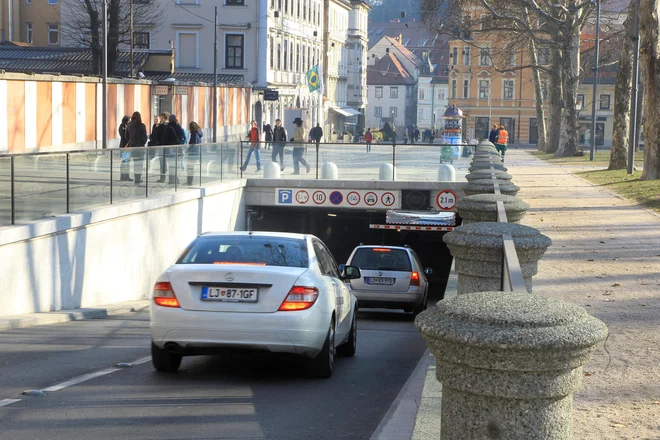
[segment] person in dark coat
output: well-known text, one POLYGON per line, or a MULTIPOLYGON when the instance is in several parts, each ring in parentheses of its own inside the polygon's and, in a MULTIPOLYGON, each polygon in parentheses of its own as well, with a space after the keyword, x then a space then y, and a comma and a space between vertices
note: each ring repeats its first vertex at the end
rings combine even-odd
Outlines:
MULTIPOLYGON (((120 173, 120 181, 130 181, 130 154, 127 152, 121 154, 120 173)), ((118 130, 120 138, 119 148, 126 148, 128 145, 128 137, 127 126, 131 118, 127 115, 123 117, 118 130)))
POLYGON ((275 127, 273 130, 273 148, 271 157, 272 161, 277 163, 277 156, 279 156, 280 169, 284 172, 284 150, 286 142, 287 137, 287 133, 280 119, 276 119, 275 123, 275 127))
POLYGON ((263 127, 263 132, 265 137, 264 140, 266 142, 265 149, 271 149, 271 144, 273 140, 273 130, 270 124, 265 124, 263 127))
MULTIPOLYGON (((134 148, 143 147, 147 144, 148 138, 146 127, 142 122, 141 114, 138 112, 134 112, 131 118, 131 122, 127 125, 128 139, 128 147, 134 148)), ((130 153, 134 163, 134 179, 135 185, 140 185, 141 181, 143 162, 146 150, 141 148, 130 153)))
MULTIPOLYGON (((183 131, 177 119, 176 115, 171 115, 165 112, 161 116, 161 121, 165 120, 160 138, 160 142, 162 146, 173 146, 182 144, 184 136, 183 131)), ((179 182, 175 163, 176 161, 176 156, 180 153, 180 149, 176 148, 164 148, 163 156, 169 158, 169 175, 168 184, 172 185, 179 182)), ((161 177, 157 182, 161 183, 165 182, 165 171, 161 164, 161 177)))
POLYGON ((192 121, 189 125, 190 136, 186 162, 187 168, 187 185, 190 186, 193 184, 195 169, 197 164, 200 159, 201 146, 203 135, 203 131, 196 122, 192 121))
POLYGON ((488 139, 491 143, 496 144, 498 139, 499 134, 499 130, 497 125, 493 123, 493 127, 491 131, 490 132, 489 137, 488 139))
POLYGON ((318 148, 321 140, 323 136, 323 131, 319 124, 317 122, 316 128, 315 126, 312 130, 312 136, 311 136, 313 143, 314 141, 318 150, 318 148))

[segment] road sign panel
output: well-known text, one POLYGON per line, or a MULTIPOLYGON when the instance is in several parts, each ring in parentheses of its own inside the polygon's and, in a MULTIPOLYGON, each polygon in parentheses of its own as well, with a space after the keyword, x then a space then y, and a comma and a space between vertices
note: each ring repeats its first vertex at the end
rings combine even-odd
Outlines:
POLYGON ((298 202, 298 204, 305 205, 309 200, 309 194, 307 191, 303 190, 299 190, 296 194, 296 202, 298 202))
POLYGON ((457 201, 457 196, 453 191, 449 190, 441 190, 436 197, 436 205, 440 210, 448 211, 454 209, 455 205, 457 201))
POLYGON ((330 193, 329 198, 330 202, 334 205, 339 205, 342 203, 343 199, 343 194, 339 191, 332 191, 334 192, 330 193))
POLYGON ((394 203, 396 199, 394 195, 390 192, 387 192, 381 195, 381 203, 387 207, 391 207, 394 203))
POLYGON ((338 189, 286 188, 276 188, 275 203, 277 205, 353 209, 365 208, 382 209, 399 209, 401 206, 401 190, 390 190, 338 189))
POLYGON ((359 193, 355 191, 351 191, 347 196, 347 201, 351 206, 355 206, 360 203, 361 197, 359 193))
POLYGON ((318 205, 321 205, 325 203, 326 199, 326 194, 322 191, 317 191, 319 190, 315 191, 312 197, 314 202, 318 205))

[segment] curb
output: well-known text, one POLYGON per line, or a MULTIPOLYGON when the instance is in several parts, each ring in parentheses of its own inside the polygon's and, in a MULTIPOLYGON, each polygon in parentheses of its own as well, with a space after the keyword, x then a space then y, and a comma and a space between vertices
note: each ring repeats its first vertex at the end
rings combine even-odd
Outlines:
POLYGON ((103 305, 96 307, 73 309, 39 313, 0 317, 0 331, 10 330, 29 327, 74 321, 104 318, 110 316, 143 311, 149 308, 149 300, 136 300, 117 304, 103 305))

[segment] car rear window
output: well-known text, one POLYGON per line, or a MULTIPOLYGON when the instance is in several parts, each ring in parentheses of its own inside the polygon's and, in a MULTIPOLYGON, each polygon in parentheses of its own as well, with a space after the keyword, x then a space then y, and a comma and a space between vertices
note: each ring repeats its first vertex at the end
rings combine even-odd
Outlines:
POLYGON ((380 270, 403 271, 412 271, 410 259, 407 251, 401 249, 379 248, 360 248, 355 253, 351 261, 351 265, 367 270, 380 270))
POLYGON ((305 240, 274 237, 252 236, 202 236, 193 242, 178 260, 176 264, 243 264, 290 267, 308 267, 308 252, 305 240))

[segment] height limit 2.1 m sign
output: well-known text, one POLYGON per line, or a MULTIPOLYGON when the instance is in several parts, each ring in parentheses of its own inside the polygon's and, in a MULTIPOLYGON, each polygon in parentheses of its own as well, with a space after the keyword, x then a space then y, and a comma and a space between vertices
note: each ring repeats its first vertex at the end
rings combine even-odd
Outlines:
POLYGON ((333 208, 352 209, 352 208, 369 209, 399 209, 401 206, 401 191, 397 190, 333 189, 282 188, 276 188, 275 199, 276 205, 285 206, 333 208))

